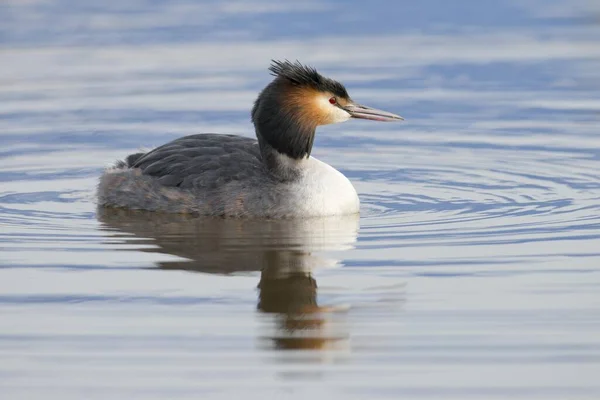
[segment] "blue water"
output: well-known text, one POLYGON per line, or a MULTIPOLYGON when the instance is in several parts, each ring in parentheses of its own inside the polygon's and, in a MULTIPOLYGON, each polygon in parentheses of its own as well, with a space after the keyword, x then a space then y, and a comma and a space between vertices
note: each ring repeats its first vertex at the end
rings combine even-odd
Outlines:
POLYGON ((122 1, 109 4, 62 0, 0 2, 0 398, 127 399, 333 398, 348 399, 440 398, 447 399, 595 399, 600 397, 600 28, 600 9, 595 1, 461 2, 434 1, 261 2, 122 1), (94 188, 104 167, 141 147, 150 148, 182 135, 203 132, 222 132, 253 136, 248 114, 256 94, 270 79, 267 69, 271 59, 298 59, 343 82, 355 100, 405 116, 403 124, 381 124, 356 121, 319 128, 313 154, 349 176, 361 198, 361 217, 302 221, 233 221, 97 211, 94 188))

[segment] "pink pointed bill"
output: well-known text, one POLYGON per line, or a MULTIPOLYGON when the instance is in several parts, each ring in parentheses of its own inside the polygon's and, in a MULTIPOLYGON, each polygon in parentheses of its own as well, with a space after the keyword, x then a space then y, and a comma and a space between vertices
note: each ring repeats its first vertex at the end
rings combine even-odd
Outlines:
POLYGON ((343 108, 354 118, 371 120, 380 121, 386 121, 384 122, 404 120, 404 118, 398 115, 381 110, 357 104, 349 104, 343 108))

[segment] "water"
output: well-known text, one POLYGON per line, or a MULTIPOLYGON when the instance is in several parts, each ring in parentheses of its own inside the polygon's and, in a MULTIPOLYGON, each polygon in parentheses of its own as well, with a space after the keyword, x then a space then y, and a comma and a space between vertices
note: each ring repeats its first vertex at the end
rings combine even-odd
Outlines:
POLYGON ((109 4, 36 0, 0 3, 0 221, 2 245, 0 256, 0 397, 8 399, 346 398, 350 399, 443 398, 579 399, 600 397, 600 137, 600 28, 596 3, 583 1, 561 2, 370 2, 248 3, 135 1, 109 4), (248 113, 257 91, 269 81, 266 68, 271 58, 301 59, 345 83, 355 100, 405 116, 404 124, 348 123, 319 129, 313 155, 340 169, 356 186, 362 201, 361 216, 305 221, 230 221, 97 211, 93 191, 103 167, 142 146, 152 147, 184 134, 224 131, 251 136, 248 113))

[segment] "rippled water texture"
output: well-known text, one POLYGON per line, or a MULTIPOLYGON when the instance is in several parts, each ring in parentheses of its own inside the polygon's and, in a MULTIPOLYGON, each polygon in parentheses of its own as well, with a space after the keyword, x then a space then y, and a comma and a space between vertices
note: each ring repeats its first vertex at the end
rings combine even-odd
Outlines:
POLYGON ((427 0, 416 2, 239 2, 139 1, 103 2, 12 0, 0 2, 0 358, 0 391, 2 399, 133 399, 335 398, 346 399, 445 398, 449 399, 600 399, 600 10, 594 1, 451 2, 427 0), (355 184, 362 201, 361 217, 302 221, 250 221, 188 218, 96 209, 94 189, 103 167, 139 148, 156 146, 181 135, 202 132, 225 132, 253 136, 248 113, 256 94, 270 79, 266 69, 271 58, 299 59, 344 82, 355 100, 405 116, 404 124, 381 124, 355 121, 319 129, 313 155, 343 171, 355 184))

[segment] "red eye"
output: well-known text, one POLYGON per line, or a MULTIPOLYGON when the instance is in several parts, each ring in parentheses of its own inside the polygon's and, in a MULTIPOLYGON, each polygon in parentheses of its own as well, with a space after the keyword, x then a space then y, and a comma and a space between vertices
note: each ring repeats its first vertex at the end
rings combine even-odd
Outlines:
POLYGON ((331 97, 329 100, 329 103, 333 105, 333 104, 337 104, 335 103, 337 102, 335 97, 331 97))

